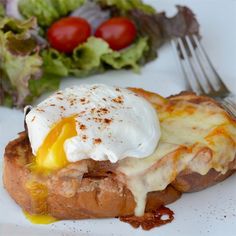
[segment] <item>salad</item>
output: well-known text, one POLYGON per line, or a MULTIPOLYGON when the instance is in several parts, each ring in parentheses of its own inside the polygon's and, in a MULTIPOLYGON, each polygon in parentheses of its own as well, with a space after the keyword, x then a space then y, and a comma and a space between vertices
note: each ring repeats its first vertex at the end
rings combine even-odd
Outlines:
POLYGON ((57 89, 61 78, 71 76, 79 78, 109 70, 131 69, 135 72, 139 72, 141 66, 157 58, 157 49, 171 37, 182 36, 199 32, 199 25, 192 11, 188 7, 177 6, 178 12, 174 17, 169 18, 162 12, 158 13, 153 7, 144 3, 140 0, 32 0, 0 0, 0 105, 20 108, 31 102, 44 92, 57 89))

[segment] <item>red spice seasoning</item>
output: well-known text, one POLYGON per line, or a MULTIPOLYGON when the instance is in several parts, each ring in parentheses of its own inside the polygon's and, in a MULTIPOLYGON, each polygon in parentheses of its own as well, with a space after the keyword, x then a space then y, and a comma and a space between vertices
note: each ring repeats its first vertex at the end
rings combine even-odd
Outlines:
POLYGON ((94 144, 99 144, 103 141, 99 138, 95 138, 97 139, 94 139, 93 143, 94 141, 94 144))

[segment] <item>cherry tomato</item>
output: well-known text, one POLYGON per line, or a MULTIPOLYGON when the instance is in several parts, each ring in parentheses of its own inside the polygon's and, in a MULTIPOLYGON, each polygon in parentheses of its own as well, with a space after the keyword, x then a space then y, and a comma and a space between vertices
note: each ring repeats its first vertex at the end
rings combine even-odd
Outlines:
POLYGON ((85 42, 90 35, 91 33, 91 27, 89 23, 84 19, 79 17, 65 17, 67 18, 63 18, 52 24, 52 26, 48 29, 47 33, 47 37, 49 42, 51 46, 61 52, 70 53, 72 52, 75 47, 84 42, 85 42))
POLYGON ((136 28, 134 24, 130 19, 123 17, 114 17, 102 23, 98 28, 95 33, 95 36, 103 39, 108 43, 111 48, 115 50, 119 50, 124 48, 128 46, 133 42, 136 37, 137 33, 136 28))

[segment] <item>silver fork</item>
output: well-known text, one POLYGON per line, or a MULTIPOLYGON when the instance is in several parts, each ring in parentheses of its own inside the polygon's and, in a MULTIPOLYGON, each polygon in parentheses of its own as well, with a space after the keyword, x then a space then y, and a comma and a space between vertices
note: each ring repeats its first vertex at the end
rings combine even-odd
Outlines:
POLYGON ((187 89, 196 93, 199 95, 205 95, 213 98, 217 100, 232 116, 236 117, 236 96, 232 94, 226 86, 214 67, 210 60, 208 55, 202 44, 196 35, 186 36, 182 38, 176 38, 171 40, 171 43, 174 50, 175 55, 178 60, 181 70, 184 76, 185 80, 187 84, 187 89))

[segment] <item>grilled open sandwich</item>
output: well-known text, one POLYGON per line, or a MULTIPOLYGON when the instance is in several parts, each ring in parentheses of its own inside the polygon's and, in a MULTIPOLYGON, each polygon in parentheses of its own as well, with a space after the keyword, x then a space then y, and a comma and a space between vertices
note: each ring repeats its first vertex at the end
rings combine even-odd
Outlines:
POLYGON ((20 133, 19 137, 8 144, 6 148, 4 160, 4 185, 11 196, 24 210, 32 214, 49 214, 58 219, 75 219, 90 218, 123 217, 136 215, 140 216, 142 211, 151 212, 180 198, 181 194, 185 192, 193 192, 206 188, 223 180, 235 172, 236 166, 236 121, 213 100, 207 97, 197 96, 191 93, 183 93, 168 98, 164 98, 156 94, 140 89, 129 88, 136 94, 146 99, 158 113, 161 130, 161 137, 156 149, 150 156, 140 159, 128 157, 113 163, 109 161, 97 161, 90 158, 71 163, 57 170, 46 173, 35 170, 35 157, 32 152, 27 132, 20 133))

